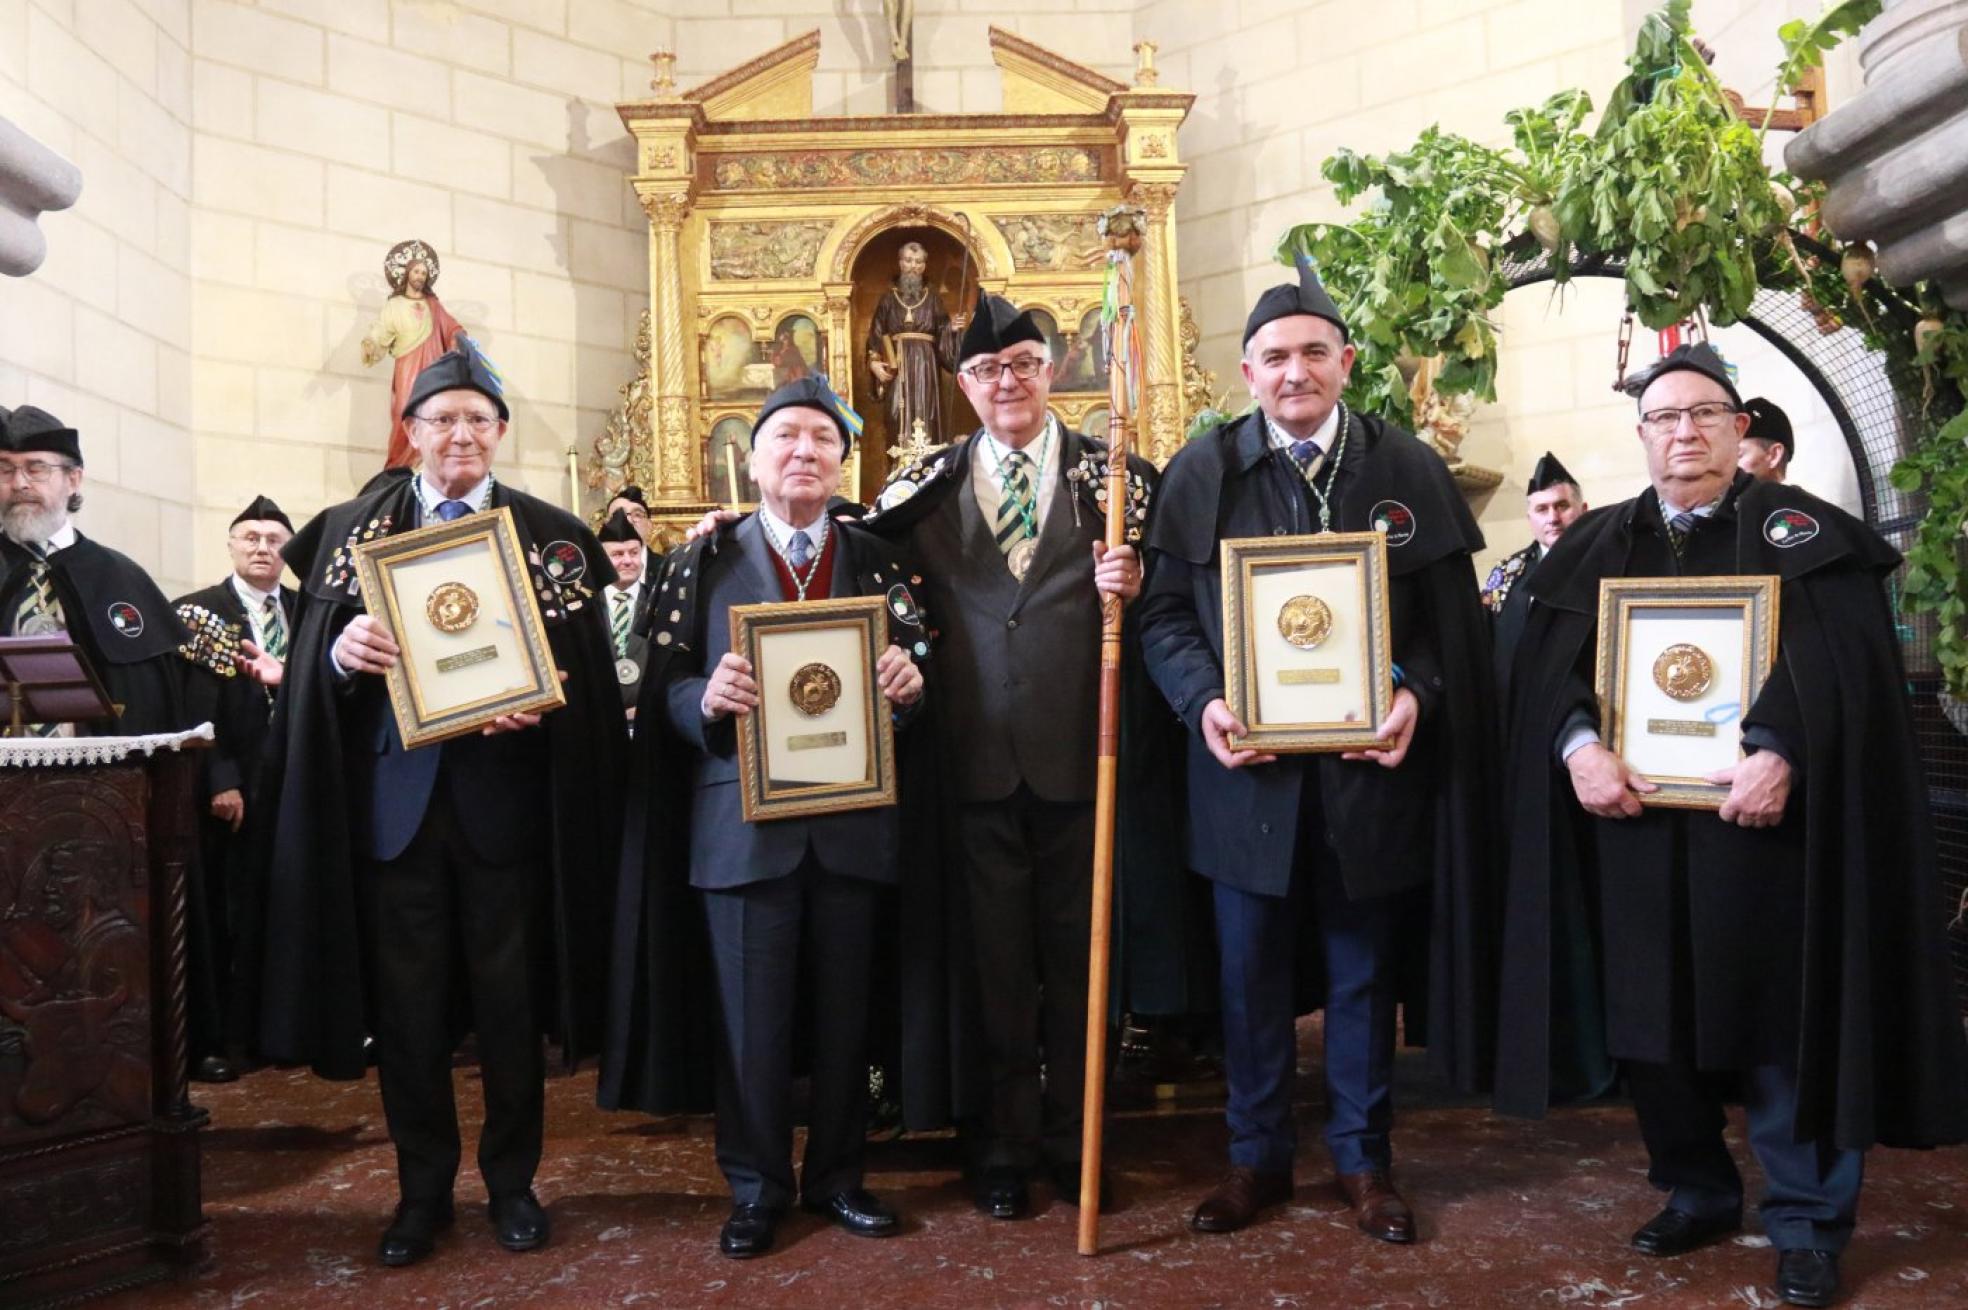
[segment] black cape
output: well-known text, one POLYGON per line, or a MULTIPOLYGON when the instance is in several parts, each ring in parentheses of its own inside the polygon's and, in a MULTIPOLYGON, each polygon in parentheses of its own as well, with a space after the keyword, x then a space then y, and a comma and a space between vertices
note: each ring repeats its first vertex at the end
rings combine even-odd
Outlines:
MULTIPOLYGON (((1164 1016, 1213 1013, 1217 1007, 1217 968, 1208 887, 1189 875, 1181 854, 1183 727, 1154 689, 1142 660, 1135 610, 1130 607, 1123 627, 1122 713, 1116 830, 1110 1008, 1115 1015, 1164 1016)), ((876 532, 899 541, 956 490, 973 447, 967 439, 940 447, 894 472, 866 525, 876 532)), ((1129 455, 1127 541, 1144 556, 1147 531, 1156 514, 1161 474, 1149 460, 1129 455)), ((1080 457, 1068 476, 1082 510, 1101 520, 1106 513, 1106 441, 1073 433, 1080 457)), ((934 813, 919 816, 921 850, 943 850, 934 813)), ((950 869, 961 868, 959 852, 944 850, 942 858, 950 869)), ((918 795, 931 795, 927 780, 918 795)))
MULTIPOLYGON (((713 1109, 715 1088, 713 1016, 718 1003, 701 903, 689 883, 689 749, 666 726, 666 673, 699 625, 705 564, 730 538, 735 522, 673 551, 649 578, 656 597, 648 667, 638 704, 612 939, 609 1003, 596 1100, 604 1108, 663 1114, 713 1109)), ((871 1050, 899 1080, 906 1127, 914 1130, 947 1127, 966 1064, 954 1054, 946 1020, 957 972, 949 953, 938 870, 912 862, 908 799, 925 773, 923 716, 934 703, 934 664, 925 664, 924 710, 897 740, 898 782, 905 800, 901 875, 874 969, 871 1050)), ((861 594, 887 596, 891 640, 924 661, 930 653, 922 614, 915 602, 921 576, 897 548, 854 524, 836 520, 843 566, 853 570, 861 594)))
MULTIPOLYGON (((1441 711, 1427 727, 1436 759, 1432 848, 1417 892, 1429 931, 1406 935, 1400 992, 1407 1043, 1428 1046, 1430 1066, 1464 1090, 1488 1085, 1495 1032, 1494 712, 1489 637, 1470 558, 1484 543, 1476 523, 1440 457, 1403 430, 1372 416, 1353 413, 1351 438, 1360 448, 1345 453, 1333 498, 1334 532, 1389 531, 1389 573, 1417 583, 1440 678, 1441 711)), ((1152 548, 1197 566, 1212 564, 1222 537, 1226 481, 1251 472, 1250 453, 1264 449, 1263 414, 1255 412, 1197 436, 1171 461, 1163 477, 1152 548)), ((1339 777, 1328 775, 1324 796, 1329 812, 1361 818, 1339 777)))
MULTIPOLYGON (((309 1063, 326 1078, 358 1078, 364 1075, 368 1005, 343 752, 362 748, 344 740, 327 648, 349 611, 363 610, 351 556, 354 545, 416 526, 415 491, 409 479, 391 479, 365 495, 323 511, 301 529, 282 552, 303 591, 267 750, 266 794, 280 796, 269 866, 261 1045, 268 1059, 309 1063)), ((604 949, 619 830, 625 730, 599 590, 615 576, 602 548, 584 523, 545 501, 495 483, 488 508, 511 508, 556 665, 565 675, 566 706, 543 717, 553 781, 541 805, 541 821, 551 825, 553 923, 549 932, 551 992, 543 1011, 567 1063, 598 1049, 607 964, 604 949), (583 567, 551 578, 540 565, 541 549, 563 543, 576 547, 583 567)))
MULTIPOLYGON (((73 544, 49 555, 50 576, 69 634, 102 680, 112 702, 124 706, 120 717, 77 726, 77 731, 90 735, 134 735, 178 731, 192 726, 184 700, 185 661, 178 654, 191 635, 151 578, 131 559, 78 533, 73 544)), ((0 535, 0 613, 11 614, 26 583, 31 555, 11 540, 0 535)))
MULTIPOLYGON (((1934 831, 1918 764, 1901 654, 1883 584, 1900 557, 1870 529, 1838 508, 1791 486, 1737 479, 1736 572, 1780 576, 1778 663, 1792 680, 1804 725, 1803 763, 1791 804, 1803 803, 1803 867, 1785 873, 1802 881, 1805 933, 1799 994, 1797 1139, 1828 1139, 1843 1149, 1959 1143, 1968 1133, 1968 1056, 1951 992, 1941 928, 1946 907, 1937 876, 1934 831)), ((1590 905, 1590 826, 1553 751, 1574 671, 1595 642, 1599 579, 1623 576, 1648 494, 1592 513, 1572 526, 1530 580, 1533 602, 1515 666, 1508 775, 1514 782, 1502 978, 1496 1102, 1503 1112, 1536 1117, 1553 1101, 1604 1084, 1610 1069, 1601 1004, 1601 967, 1590 905)))

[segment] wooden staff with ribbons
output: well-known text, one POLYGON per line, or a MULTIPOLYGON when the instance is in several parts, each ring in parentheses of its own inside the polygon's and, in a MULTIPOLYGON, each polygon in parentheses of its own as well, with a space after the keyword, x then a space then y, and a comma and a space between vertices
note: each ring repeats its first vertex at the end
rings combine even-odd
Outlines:
MULTIPOLYGON (((1108 1051, 1108 1020, 1120 733, 1123 602, 1119 596, 1103 593, 1096 786, 1078 1247, 1080 1255, 1097 1255, 1105 1089, 1108 1051)), ((1132 255, 1141 249, 1145 212, 1122 205, 1101 215, 1097 228, 1106 241, 1107 272, 1101 312, 1108 353, 1110 411, 1106 479, 1106 546, 1111 551, 1125 544, 1129 509, 1127 470, 1134 418, 1140 396, 1141 342, 1132 295, 1132 255)))

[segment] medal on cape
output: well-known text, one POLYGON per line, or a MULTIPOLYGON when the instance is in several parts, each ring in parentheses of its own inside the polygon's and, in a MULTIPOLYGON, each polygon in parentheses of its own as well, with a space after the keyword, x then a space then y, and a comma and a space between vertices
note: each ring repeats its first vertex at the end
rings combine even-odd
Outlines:
POLYGON ((446 582, 433 589, 426 601, 426 616, 432 626, 445 633, 453 634, 465 631, 475 622, 479 612, 479 599, 471 588, 460 582, 446 582))
POLYGON ((1332 611, 1322 599, 1308 595, 1298 595, 1287 600, 1278 612, 1277 623, 1279 633, 1287 643, 1299 649, 1312 650, 1321 645, 1330 634, 1332 623, 1332 611))
POLYGON ((639 679, 641 671, 635 660, 625 657, 615 660, 615 670, 619 685, 627 686, 632 685, 639 679))
POLYGON ((1666 648, 1657 658, 1652 669, 1656 686, 1672 699, 1684 702, 1694 700, 1706 692, 1713 683, 1714 667, 1711 657, 1699 647, 1688 643, 1677 643, 1666 648))
POLYGON ((799 667, 792 676, 788 691, 793 706, 808 717, 818 717, 834 707, 838 702, 843 688, 839 675, 825 663, 812 662, 799 667))
POLYGON ((65 631, 60 622, 47 613, 36 613, 20 623, 15 634, 19 636, 42 636, 59 634, 65 631))

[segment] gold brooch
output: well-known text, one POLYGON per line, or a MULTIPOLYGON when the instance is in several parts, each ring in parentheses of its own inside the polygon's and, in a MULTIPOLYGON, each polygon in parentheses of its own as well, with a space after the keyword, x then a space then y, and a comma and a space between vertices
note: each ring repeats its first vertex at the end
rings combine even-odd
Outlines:
POLYGON ((1332 613, 1327 604, 1319 598, 1307 595, 1298 595, 1285 602, 1278 615, 1277 624, 1279 632, 1285 641, 1297 648, 1311 650, 1321 645, 1331 633, 1332 613))
POLYGON ((457 582, 448 582, 440 585, 431 592, 426 602, 426 615, 431 624, 440 631, 447 633, 458 633, 467 629, 475 622, 479 609, 479 599, 467 585, 457 582))
POLYGON ((1677 643, 1666 648, 1657 658, 1653 666, 1654 679, 1661 692, 1678 701, 1690 701, 1699 697, 1709 689, 1713 681, 1714 667, 1711 657, 1697 646, 1686 643, 1677 643))
POLYGON ((837 673, 824 663, 814 662, 802 666, 793 674, 789 687, 789 696, 795 708, 809 717, 818 717, 837 705, 842 689, 841 681, 837 673))

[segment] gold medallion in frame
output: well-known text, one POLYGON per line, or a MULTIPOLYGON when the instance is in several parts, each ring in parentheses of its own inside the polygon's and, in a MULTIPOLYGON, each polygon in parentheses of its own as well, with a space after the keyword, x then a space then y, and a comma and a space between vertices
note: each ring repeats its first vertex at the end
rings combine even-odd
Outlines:
POLYGON ((1380 531, 1225 539, 1221 544, 1225 700, 1250 733, 1231 742, 1237 748, 1280 754, 1353 751, 1381 745, 1374 732, 1392 708, 1393 691, 1386 538, 1380 531), (1318 640, 1310 643, 1306 623, 1317 618, 1318 640))
POLYGON ((405 748, 415 748, 474 732, 505 714, 550 712, 566 703, 512 512, 504 507, 361 543, 353 552, 365 609, 390 631, 402 654, 385 677, 388 695, 405 748))
POLYGON ((881 595, 835 599, 734 606, 729 611, 730 649, 752 663, 761 706, 737 718, 741 811, 748 823, 893 805, 897 798, 893 719, 877 682, 876 661, 889 643, 886 604, 881 595))
POLYGON ((1739 762, 1742 723, 1769 676, 1777 651, 1780 581, 1775 575, 1609 578, 1601 580, 1595 682, 1603 743, 1660 790, 1635 796, 1645 806, 1719 810, 1730 788, 1706 781, 1706 775, 1739 762))

